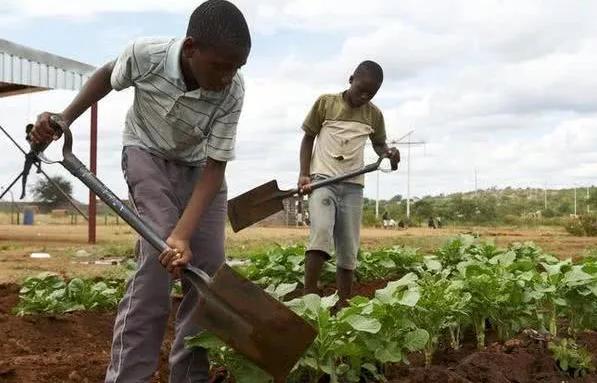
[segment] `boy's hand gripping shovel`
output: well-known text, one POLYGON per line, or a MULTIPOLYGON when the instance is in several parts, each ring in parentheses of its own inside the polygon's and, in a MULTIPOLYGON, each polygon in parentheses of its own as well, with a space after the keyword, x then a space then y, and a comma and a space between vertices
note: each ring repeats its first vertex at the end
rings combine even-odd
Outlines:
MULTIPOLYGON (((250 281, 244 278, 224 263, 212 277, 201 270, 189 265, 182 272, 183 277, 187 278, 198 291, 199 297, 196 317, 201 327, 213 333, 234 349, 242 354, 271 375, 275 382, 284 382, 289 372, 316 337, 316 330, 301 318, 250 281)), ((63 159, 56 161, 48 160, 43 153, 48 145, 32 145, 31 150, 45 163, 59 163, 80 180, 155 248, 161 252, 168 249, 168 245, 146 224, 94 175, 85 166, 72 152, 72 134, 68 128, 59 123, 58 119, 53 119, 53 127, 64 134, 63 159)))

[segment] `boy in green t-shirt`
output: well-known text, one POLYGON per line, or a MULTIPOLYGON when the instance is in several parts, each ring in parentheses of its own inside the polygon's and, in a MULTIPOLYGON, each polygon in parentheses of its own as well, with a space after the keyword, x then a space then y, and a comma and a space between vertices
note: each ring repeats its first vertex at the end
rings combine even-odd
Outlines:
MULTIPOLYGON (((364 166, 364 149, 367 138, 371 139, 374 149, 378 155, 385 155, 396 161, 400 159, 399 151, 395 148, 389 148, 386 143, 386 134, 382 112, 370 102, 379 89, 383 81, 383 71, 379 64, 372 61, 363 61, 349 78, 350 88, 340 93, 322 95, 317 100, 303 123, 304 136, 302 140, 300 152, 300 174, 297 186, 305 192, 310 192, 310 185, 312 181, 343 174, 364 166)), ((364 175, 337 184, 317 189, 312 192, 309 203, 310 221, 310 237, 306 255, 305 278, 305 293, 319 293, 317 283, 325 260, 329 259, 335 247, 337 266, 336 279, 339 298, 338 307, 344 306, 352 291, 353 272, 356 266, 356 258, 358 253, 363 200, 364 175)))

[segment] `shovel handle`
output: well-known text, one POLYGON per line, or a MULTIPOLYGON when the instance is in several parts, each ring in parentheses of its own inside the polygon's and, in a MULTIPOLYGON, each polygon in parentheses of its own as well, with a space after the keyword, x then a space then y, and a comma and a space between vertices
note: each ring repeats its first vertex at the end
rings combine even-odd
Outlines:
MULTIPOLYGON (((383 159, 387 158, 387 156, 380 156, 376 162, 367 165, 360 169, 341 175, 324 179, 323 180, 314 182, 310 184, 310 189, 312 190, 340 182, 354 177, 359 175, 368 173, 374 171, 378 169, 383 159)), ((287 192, 289 196, 296 194, 302 194, 298 188, 287 192)), ((397 170, 397 162, 391 160, 391 166, 392 170, 397 170)))
MULTIPOLYGON (((165 241, 130 208, 125 204, 104 184, 90 171, 86 167, 71 151, 66 145, 63 151, 64 159, 60 162, 68 171, 80 180, 91 190, 119 216, 124 220, 138 233, 145 239, 157 250, 161 253, 170 248, 165 241)), ((193 266, 187 265, 183 270, 183 274, 197 287, 200 293, 204 292, 211 279, 207 273, 193 266)), ((67 127, 64 131, 65 139, 70 136, 72 141, 72 137, 70 132, 67 127)))

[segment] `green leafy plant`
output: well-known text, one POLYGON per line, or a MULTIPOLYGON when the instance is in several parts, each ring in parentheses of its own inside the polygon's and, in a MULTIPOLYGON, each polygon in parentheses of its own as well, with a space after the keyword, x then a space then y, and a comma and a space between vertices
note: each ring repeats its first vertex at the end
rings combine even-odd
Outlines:
POLYGON ((538 323, 543 329, 547 329, 554 338, 558 333, 558 319, 567 304, 564 298, 564 290, 563 281, 565 272, 571 267, 571 260, 560 261, 554 258, 544 257, 544 261, 539 264, 543 269, 533 280, 531 285, 525 293, 525 301, 532 305, 536 308, 536 312, 538 323))
POLYGON ((572 339, 563 338, 559 340, 555 340, 549 343, 548 348, 552 352, 559 367, 573 377, 580 377, 594 371, 595 369, 592 363, 592 357, 591 353, 579 345, 572 339))
POLYGON ((424 329, 418 328, 411 318, 412 311, 421 296, 417 282, 418 278, 415 273, 409 273, 396 281, 391 281, 383 288, 376 291, 375 297, 371 302, 371 307, 363 312, 369 313, 379 320, 382 326, 378 337, 374 338, 369 342, 368 347, 374 354, 376 359, 382 364, 403 362, 409 363, 405 353, 423 350, 429 339, 429 333, 424 329))
POLYGON ((475 238, 470 235, 461 235, 447 242, 435 252, 435 254, 445 268, 453 268, 461 262, 465 261, 468 258, 467 251, 475 242, 475 238))
POLYGON ((566 302, 564 310, 566 315, 569 320, 569 330, 573 336, 576 332, 588 329, 594 329, 597 324, 597 274, 595 270, 594 264, 588 263, 587 264, 573 265, 569 271, 564 274, 562 281, 564 289, 564 298, 566 302))
POLYGON ((500 312, 500 308, 504 307, 509 301, 509 296, 504 287, 502 276, 499 269, 486 262, 478 261, 469 261, 458 264, 463 291, 470 294, 469 309, 471 313, 471 318, 476 335, 478 348, 482 350, 485 346, 485 338, 486 322, 491 318, 497 318, 500 312))
POLYGON ((413 308, 411 318, 417 327, 426 330, 429 335, 424 351, 426 368, 431 365, 433 353, 437 350, 439 339, 442 333, 447 329, 451 328, 456 332, 452 334, 452 344, 455 349, 459 348, 460 335, 459 330, 470 314, 467 310, 468 303, 471 298, 470 293, 462 292, 462 284, 447 278, 445 274, 436 274, 426 273, 418 281, 421 296, 417 303, 413 308))
POLYGON ((255 254, 251 255, 247 266, 242 270, 246 277, 259 284, 265 286, 273 284, 277 285, 281 283, 290 283, 295 282, 302 283, 304 274, 304 246, 291 246, 287 247, 277 246, 269 250, 264 254, 255 254))
POLYGON ((75 278, 67 282, 57 274, 45 272, 35 277, 30 277, 25 280, 19 292, 19 302, 13 312, 20 316, 37 313, 57 314, 81 310, 95 310, 115 308, 124 294, 124 284, 122 280, 113 280, 97 281, 75 278))
POLYGON ((358 267, 355 271, 356 278, 360 281, 371 281, 386 278, 392 275, 396 269, 396 263, 383 252, 367 252, 359 252, 358 259, 358 267))
POLYGON ((204 331, 194 336, 185 338, 185 344, 187 348, 195 348, 200 347, 208 350, 209 357, 212 365, 217 366, 225 367, 228 372, 232 375, 237 383, 267 383, 273 380, 267 373, 256 366, 250 361, 239 354, 228 346, 213 334, 206 331, 204 331))

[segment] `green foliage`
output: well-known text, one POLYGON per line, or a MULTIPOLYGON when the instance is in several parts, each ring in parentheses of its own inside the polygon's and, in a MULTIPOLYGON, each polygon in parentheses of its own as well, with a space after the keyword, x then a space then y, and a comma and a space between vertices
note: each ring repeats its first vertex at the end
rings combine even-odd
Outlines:
MULTIPOLYGON (((248 265, 238 270, 249 279, 262 286, 275 285, 282 283, 292 283, 296 282, 303 285, 304 271, 305 249, 303 245, 285 246, 278 245, 271 249, 267 250, 265 254, 261 253, 253 254, 249 257, 248 265)), ((326 262, 322 275, 322 280, 327 281, 331 281, 335 280, 335 265, 331 262, 326 262)))
MULTIPOLYGON (((533 243, 514 243, 504 249, 469 235, 463 235, 450 240, 431 255, 422 255, 417 249, 398 247, 360 253, 357 274, 359 280, 402 277, 377 290, 373 298, 353 297, 348 306, 333 316, 330 311, 337 301, 337 295, 322 298, 310 295, 287 302, 288 306, 316 327, 319 333, 314 343, 297 364, 289 381, 298 382, 316 382, 327 374, 332 382, 383 381, 384 367, 390 363, 408 363, 406 356, 411 351, 424 351, 426 366, 430 365, 440 339, 449 336, 451 346, 456 349, 460 347, 461 335, 467 327, 472 325, 476 333, 479 348, 484 348, 486 325, 493 327, 502 340, 509 339, 522 329, 527 327, 550 331, 555 337, 559 319, 567 318, 569 335, 597 327, 597 255, 590 252, 576 263, 569 259, 563 261, 545 253, 533 243)), ((296 287, 297 282, 287 285, 270 286, 265 290, 279 299, 296 287)), ((292 254, 281 258, 283 264, 292 254)))
POLYGON ((304 272, 304 247, 299 245, 295 246, 284 247, 279 245, 274 248, 269 250, 264 254, 255 254, 250 256, 248 265, 242 271, 247 278, 261 285, 266 286, 271 284, 276 285, 285 282, 291 283, 297 282, 302 284, 304 272))
MULTIPOLYGON (((415 198, 411 202, 411 219, 415 222, 426 224, 428 218, 440 216, 445 224, 453 223, 483 225, 505 224, 512 225, 562 225, 562 221, 574 212, 574 189, 549 190, 525 188, 517 189, 510 188, 500 189, 492 188, 473 192, 415 198)), ((406 201, 399 198, 394 198, 388 201, 380 200, 379 207, 381 212, 386 211, 397 221, 406 217, 406 201)), ((596 187, 591 187, 589 200, 583 197, 578 199, 577 204, 578 211, 585 212, 588 206, 593 211, 597 210, 597 191, 596 187)), ((366 200, 364 205, 363 224, 368 225, 379 224, 379 219, 375 219, 375 200, 366 200)))
MULTIPOLYGON (((490 325, 504 341, 524 328, 548 330, 554 337, 562 331, 573 337, 583 330, 597 328, 597 253, 592 249, 577 261, 556 259, 531 243, 514 243, 503 249, 468 234, 450 240, 429 256, 413 248, 395 247, 360 253, 356 276, 360 280, 393 279, 372 298, 353 297, 347 306, 332 316, 331 309, 339 299, 336 295, 322 298, 315 295, 309 295, 284 303, 319 330, 318 337, 293 369, 289 382, 315 382, 328 375, 331 382, 383 381, 384 368, 390 363, 408 363, 407 353, 422 350, 428 367, 440 340, 449 338, 454 349, 459 348, 463 331, 472 326, 476 332, 479 349, 484 347, 486 326, 490 325), (557 325, 566 323, 567 327, 559 329, 557 325)), ((45 273, 25 281, 21 290, 21 300, 15 312, 21 315, 32 313, 59 313, 77 310, 110 308, 116 305, 124 289, 123 281, 93 281, 77 279, 66 282, 57 274, 45 273)), ((301 284, 304 271, 304 248, 298 246, 278 247, 265 253, 252 255, 242 270, 253 281, 268 286, 264 290, 280 301, 301 284)), ((225 366, 239 383, 269 382, 265 373, 207 332, 186 340, 188 347, 205 347, 216 365, 225 366)), ((582 354, 570 356, 574 347, 557 343, 553 346, 562 367, 570 366, 571 371, 588 370, 582 361, 582 354)), ((332 263, 326 263, 326 274, 330 281, 336 266, 332 263)))
POLYGON ((66 283, 59 275, 45 272, 35 277, 30 277, 25 280, 19 292, 19 304, 14 308, 14 313, 21 316, 29 314, 42 313, 55 314, 83 310, 99 310, 115 308, 125 292, 123 281, 117 280, 95 281, 75 278, 66 283))
POLYGON ((578 344, 572 339, 563 338, 563 339, 551 341, 548 346, 558 364, 559 367, 573 377, 579 377, 584 376, 588 373, 593 372, 595 369, 592 363, 592 354, 578 344))
MULTIPOLYGON (((425 273, 418 282, 421 296, 417 303, 413 308, 411 318, 413 322, 418 328, 423 329, 430 335, 424 351, 426 368, 431 365, 432 354, 436 351, 440 336, 445 330, 459 328, 466 323, 466 318, 470 316, 468 305, 471 298, 470 293, 463 292, 463 284, 459 282, 448 279, 447 274, 443 273, 434 274, 430 273, 425 273)), ((459 339, 453 339, 453 344, 459 343, 459 339)))
POLYGON ((578 217, 574 217, 569 219, 565 222, 564 227, 566 231, 573 235, 578 236, 597 236, 597 215, 592 215, 586 214, 578 217))
POLYGON ((395 246, 390 248, 373 251, 358 252, 358 266, 355 272, 357 280, 364 281, 393 278, 414 270, 421 265, 423 257, 418 251, 418 249, 407 247, 395 246))
MULTIPOLYGON (((356 297, 350 300, 350 305, 335 315, 331 315, 331 308, 338 302, 338 295, 333 295, 322 298, 317 295, 311 294, 286 302, 287 306, 314 326, 318 332, 318 336, 294 368, 289 381, 299 381, 318 382, 323 376, 328 375, 331 382, 359 382, 366 379, 384 380, 381 370, 386 363, 407 362, 406 353, 422 350, 428 342, 429 336, 426 330, 420 329, 408 318, 408 314, 418 300, 419 296, 416 274, 411 273, 396 281, 390 282, 386 288, 377 291, 375 299, 356 297)), ((195 337, 187 339, 187 347, 206 347, 217 365, 230 365, 230 370, 235 377, 243 375, 243 382, 261 382, 268 381, 257 374, 252 364, 206 333, 202 333, 195 337)), ((265 290, 280 298, 297 286, 282 285, 276 287, 270 286, 265 290)))
POLYGON ((268 383, 272 381, 271 376, 256 366, 251 362, 236 352, 214 335, 206 331, 203 331, 195 336, 185 338, 185 343, 186 347, 191 348, 201 347, 207 349, 211 363, 217 366, 225 366, 229 373, 235 377, 235 382, 240 383, 268 383))

